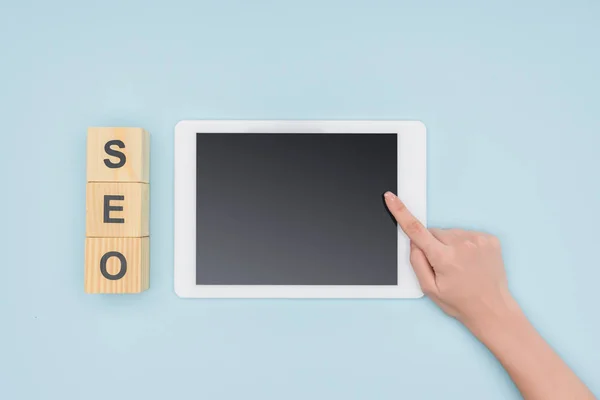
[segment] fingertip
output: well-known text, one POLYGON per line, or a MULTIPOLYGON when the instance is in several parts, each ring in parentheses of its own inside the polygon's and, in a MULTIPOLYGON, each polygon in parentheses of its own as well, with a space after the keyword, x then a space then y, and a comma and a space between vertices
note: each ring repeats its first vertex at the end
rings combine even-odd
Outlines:
POLYGON ((390 191, 387 191, 384 193, 384 197, 386 201, 393 201, 398 198, 397 197, 394 193, 390 191))

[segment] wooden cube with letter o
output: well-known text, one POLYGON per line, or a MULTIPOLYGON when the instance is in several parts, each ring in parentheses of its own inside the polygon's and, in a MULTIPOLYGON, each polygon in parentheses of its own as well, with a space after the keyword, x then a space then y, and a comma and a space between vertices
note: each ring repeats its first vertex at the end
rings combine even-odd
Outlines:
POLYGON ((84 288, 86 293, 139 293, 149 288, 149 236, 139 238, 86 238, 85 257, 85 269, 84 288))
POLYGON ((87 293, 139 293, 149 288, 149 133, 141 128, 107 128, 95 127, 88 129, 87 154, 86 221, 85 264, 84 288, 87 293))

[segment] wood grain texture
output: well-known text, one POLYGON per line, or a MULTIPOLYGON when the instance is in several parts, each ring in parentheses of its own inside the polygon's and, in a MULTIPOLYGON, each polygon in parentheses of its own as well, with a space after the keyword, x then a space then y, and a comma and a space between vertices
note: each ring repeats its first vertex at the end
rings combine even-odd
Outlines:
POLYGON ((111 127, 89 127, 87 138, 87 182, 138 182, 149 183, 150 147, 150 137, 148 132, 141 128, 111 127), (122 154, 123 159, 119 158, 118 153, 122 154), (107 153, 107 143, 109 151, 107 153))
POLYGON ((101 183, 87 183, 86 198, 86 237, 142 237, 149 236, 149 184, 143 183, 103 182, 101 183), (122 210, 113 208, 122 206, 122 210), (105 219, 108 214, 109 220, 105 219))
POLYGON ((86 293, 139 293, 149 289, 149 268, 150 264, 149 237, 141 238, 86 238, 85 247, 85 259, 84 288, 86 293), (116 256, 107 257, 105 263, 105 273, 114 279, 108 279, 102 274, 101 260, 108 252, 118 252, 126 262, 126 271, 120 279, 115 279, 122 270, 121 260, 116 256))

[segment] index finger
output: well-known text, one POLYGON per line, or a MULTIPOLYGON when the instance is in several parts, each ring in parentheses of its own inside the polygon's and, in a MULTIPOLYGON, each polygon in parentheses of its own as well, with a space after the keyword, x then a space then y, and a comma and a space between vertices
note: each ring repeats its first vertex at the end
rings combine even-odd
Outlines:
POLYGON ((384 196, 387 207, 397 221, 401 228, 414 244, 422 250, 427 256, 432 254, 444 246, 439 240, 435 238, 431 232, 425 228, 423 224, 410 212, 404 204, 397 196, 390 192, 386 192, 384 196))

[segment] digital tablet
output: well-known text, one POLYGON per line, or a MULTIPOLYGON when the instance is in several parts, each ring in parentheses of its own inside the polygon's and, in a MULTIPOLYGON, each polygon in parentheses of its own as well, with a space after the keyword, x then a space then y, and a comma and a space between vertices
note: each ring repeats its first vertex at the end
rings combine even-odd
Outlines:
POLYGON ((409 261, 409 241, 386 209, 382 194, 389 190, 397 193, 419 220, 426 224, 426 129, 422 123, 415 121, 182 121, 175 126, 175 260, 174 279, 175 291, 180 297, 203 298, 413 298, 423 296, 409 261))

